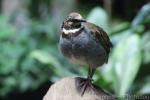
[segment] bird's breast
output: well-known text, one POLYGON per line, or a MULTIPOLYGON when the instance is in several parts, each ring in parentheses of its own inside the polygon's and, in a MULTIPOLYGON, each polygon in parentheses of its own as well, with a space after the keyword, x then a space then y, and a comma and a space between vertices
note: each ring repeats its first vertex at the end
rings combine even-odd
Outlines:
POLYGON ((61 36, 60 41, 60 47, 62 52, 64 56, 68 58, 71 62, 78 64, 94 64, 94 63, 96 64, 92 66, 97 66, 102 64, 100 63, 104 63, 105 58, 105 54, 106 54, 102 46, 93 39, 90 35, 90 34, 83 32, 78 35, 78 36, 66 38, 62 38, 61 36))
POLYGON ((71 34, 67 35, 68 36, 63 36, 63 34, 60 38, 60 44, 59 42, 61 50, 64 55, 65 53, 65 57, 67 54, 67 56, 75 54, 73 55, 77 56, 82 54, 80 53, 83 53, 84 50, 84 52, 87 50, 85 50, 90 42, 90 38, 89 38, 88 34, 86 34, 83 32, 77 35, 74 35, 74 33, 71 37, 71 34))

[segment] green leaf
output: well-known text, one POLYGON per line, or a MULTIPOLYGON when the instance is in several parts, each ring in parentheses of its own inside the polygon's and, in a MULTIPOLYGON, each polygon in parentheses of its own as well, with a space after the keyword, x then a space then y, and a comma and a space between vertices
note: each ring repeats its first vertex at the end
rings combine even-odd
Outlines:
POLYGON ((120 41, 128 37, 131 33, 131 31, 130 30, 126 30, 124 31, 119 33, 112 36, 111 39, 113 42, 113 44, 117 44, 118 42, 119 41, 120 41))
POLYGON ((7 39, 5 38, 11 37, 15 34, 15 30, 8 22, 8 21, 7 17, 3 16, 0 16, 0 24, 1 22, 0 27, 0 39, 7 39))
POLYGON ((115 77, 114 73, 113 64, 113 60, 112 55, 109 55, 109 59, 107 64, 102 67, 104 68, 100 69, 100 71, 102 74, 102 75, 104 78, 108 83, 112 82, 115 78, 113 77, 115 77))
POLYGON ((118 22, 112 25, 112 29, 110 33, 113 34, 122 32, 128 29, 129 29, 130 25, 130 23, 128 22, 124 22, 118 23, 118 22))
POLYGON ((59 62, 59 61, 56 57, 51 54, 41 50, 34 50, 34 51, 30 53, 30 57, 35 59, 39 61, 40 63, 45 64, 52 65, 48 67, 50 67, 53 72, 54 70, 54 73, 61 77, 65 72, 65 67, 63 70, 63 68, 59 62))
POLYGON ((56 67, 60 67, 61 66, 56 57, 55 57, 49 53, 47 53, 41 50, 35 50, 31 52, 30 57, 33 58, 34 58, 40 62, 44 64, 50 64, 56 67))
POLYGON ((24 53, 25 49, 24 47, 20 45, 16 45, 15 43, 7 42, 2 43, 4 42, 0 43, 0 48, 1 46, 0 50, 1 54, 0 55, 0 74, 7 74, 15 70, 18 66, 17 67, 19 59, 22 55, 24 53), (9 60, 9 64, 8 62, 9 60))
POLYGON ((135 78, 140 66, 141 62, 141 58, 140 43, 140 39, 138 35, 134 34, 135 35, 130 35, 130 36, 124 39, 123 39, 120 41, 119 42, 114 49, 114 51, 112 55, 113 62, 112 66, 113 65, 115 72, 116 77, 115 75, 116 80, 115 78, 114 82, 114 86, 117 94, 122 95, 124 95, 130 87, 132 84, 135 78))
POLYGON ((150 77, 148 77, 146 81, 145 83, 144 81, 144 84, 139 92, 141 94, 149 94, 150 92, 150 77))
POLYGON ((109 31, 108 24, 108 16, 105 10, 99 7, 97 7, 93 9, 90 13, 87 18, 88 21, 97 25, 101 27, 105 30, 106 30, 107 33, 109 31))
POLYGON ((143 60, 145 64, 148 64, 150 61, 150 31, 147 32, 143 34, 145 35, 142 36, 141 43, 141 47, 143 51, 143 60))
POLYGON ((150 13, 150 3, 146 3, 148 4, 144 5, 138 13, 137 15, 132 22, 131 30, 134 32, 137 31, 139 25, 142 24, 147 17, 150 13))

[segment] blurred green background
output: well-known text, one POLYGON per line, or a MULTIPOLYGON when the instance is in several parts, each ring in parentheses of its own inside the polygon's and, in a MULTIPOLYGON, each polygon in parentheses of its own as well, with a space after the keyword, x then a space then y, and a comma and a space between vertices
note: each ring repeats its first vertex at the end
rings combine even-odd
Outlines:
MULTIPOLYGON (((146 96, 150 94, 150 4, 149 0, 0 0, 0 99, 3 100, 41 100, 51 84, 56 81, 64 77, 75 76, 80 76, 85 77, 87 74, 87 67, 79 67, 79 65, 73 65, 70 63, 63 57, 58 48, 58 44, 61 24, 65 16, 69 13, 75 11, 81 13, 85 19, 100 26, 107 32, 111 39, 114 45, 110 55, 108 64, 102 67, 97 69, 95 76, 94 75, 95 84, 115 95, 118 97, 124 97, 128 95, 146 96)), ((133 100, 137 98, 129 98, 133 100)))

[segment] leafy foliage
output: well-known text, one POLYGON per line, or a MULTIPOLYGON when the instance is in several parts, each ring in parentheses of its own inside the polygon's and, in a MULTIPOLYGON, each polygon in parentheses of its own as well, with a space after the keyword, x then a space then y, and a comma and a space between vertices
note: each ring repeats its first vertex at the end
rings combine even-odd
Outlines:
MULTIPOLYGON (((48 20, 44 19, 45 20, 31 18, 26 15, 19 15, 13 18, 0 15, 0 78, 0 96, 5 96, 12 91, 17 89, 19 91, 23 92, 30 89, 32 90, 37 88, 43 83, 47 81, 53 82, 65 76, 84 75, 87 73, 86 69, 82 67, 78 68, 77 65, 73 65, 67 62, 63 57, 59 51, 58 44, 58 29, 52 19, 48 20)), ((113 92, 118 96, 123 95, 131 91, 134 93, 140 94, 149 93, 150 84, 149 77, 150 74, 141 74, 140 68, 145 70, 143 66, 150 64, 150 31, 146 29, 146 25, 150 23, 149 10, 150 12, 149 3, 143 7, 135 17, 132 22, 113 20, 110 24, 108 20, 108 16, 104 9, 99 7, 93 8, 91 12, 87 16, 87 20, 100 26, 105 29, 110 36, 114 46, 111 52, 108 64, 101 68, 97 71, 94 77, 96 81, 95 84, 113 92), (140 73, 141 81, 144 81, 140 87, 134 88, 134 85, 141 84, 137 78, 140 73), (139 90, 136 93, 135 90, 139 90)))
MULTIPOLYGON (((149 31, 144 30, 144 23, 147 19, 149 15, 149 3, 142 8, 141 12, 139 12, 131 24, 131 28, 130 25, 130 24, 121 23, 114 27, 117 27, 110 35, 112 34, 112 38, 111 38, 114 44, 114 46, 110 56, 109 62, 105 67, 100 70, 102 77, 101 75, 102 78, 98 80, 97 84, 99 84, 103 85, 103 87, 109 88, 111 91, 112 89, 114 90, 116 95, 120 96, 124 96, 129 90, 133 84, 137 74, 140 70, 139 70, 142 65, 142 63, 146 61, 148 63, 150 63, 149 60, 149 56, 150 50, 148 49, 149 47, 149 31), (105 84, 106 85, 101 84, 102 82, 102 80, 105 84), (145 50, 144 51, 144 52, 141 51, 145 50), (144 60, 141 59, 144 58, 144 60), (143 11, 144 8, 144 13, 143 11), (143 34, 141 35, 138 34, 143 34), (142 42, 141 40, 142 37, 142 42), (107 87, 106 86, 107 83, 107 87)), ((142 90, 145 94, 145 90, 148 93, 150 87, 149 86, 147 82, 145 89, 144 86, 142 90)), ((102 24, 103 24, 101 20, 99 19, 96 20, 92 22, 99 22, 102 24)), ((96 14, 100 13, 100 11, 96 11, 96 9, 94 13, 96 14)), ((102 16, 101 14, 101 18, 102 17, 107 16, 105 14, 102 16)), ((143 76, 143 80, 144 78, 146 76, 143 76)), ((133 93, 135 93, 135 92, 133 89, 133 93)), ((99 15, 95 15, 93 16, 97 16, 99 15)), ((139 87, 137 88, 142 88, 140 87, 139 87)))
MULTIPOLYGON (((1 82, 0 95, 4 96, 6 94, 15 89, 22 91, 25 91, 29 89, 35 89, 41 84, 51 78, 51 81, 55 80, 65 75, 63 69, 63 64, 64 62, 62 57, 59 51, 58 50, 57 44, 56 37, 57 36, 52 33, 53 30, 49 30, 48 26, 34 21, 30 23, 25 27, 22 28, 25 28, 21 30, 12 26, 9 22, 9 19, 8 19, 3 16, 1 16, 0 23, 4 23, 0 27, 1 31, 0 36, 0 53, 1 51, 0 58, 0 78, 1 82)), ((70 72, 67 70, 66 68, 66 72, 70 72)))

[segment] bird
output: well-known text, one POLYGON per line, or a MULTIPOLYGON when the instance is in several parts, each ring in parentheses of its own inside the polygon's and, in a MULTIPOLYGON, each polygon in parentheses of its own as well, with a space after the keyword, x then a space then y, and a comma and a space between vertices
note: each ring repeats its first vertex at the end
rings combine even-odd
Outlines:
POLYGON ((85 20, 80 14, 76 12, 71 12, 73 13, 69 13, 65 18, 61 26, 61 32, 59 42, 60 52, 61 50, 62 55, 72 63, 75 64, 84 65, 88 66, 88 74, 86 79, 87 80, 82 83, 81 95, 84 95, 84 91, 85 92, 88 85, 91 84, 92 84, 93 79, 92 78, 94 74, 97 67, 99 67, 108 62, 109 54, 112 47, 113 46, 106 32, 100 27, 96 25, 85 20))

